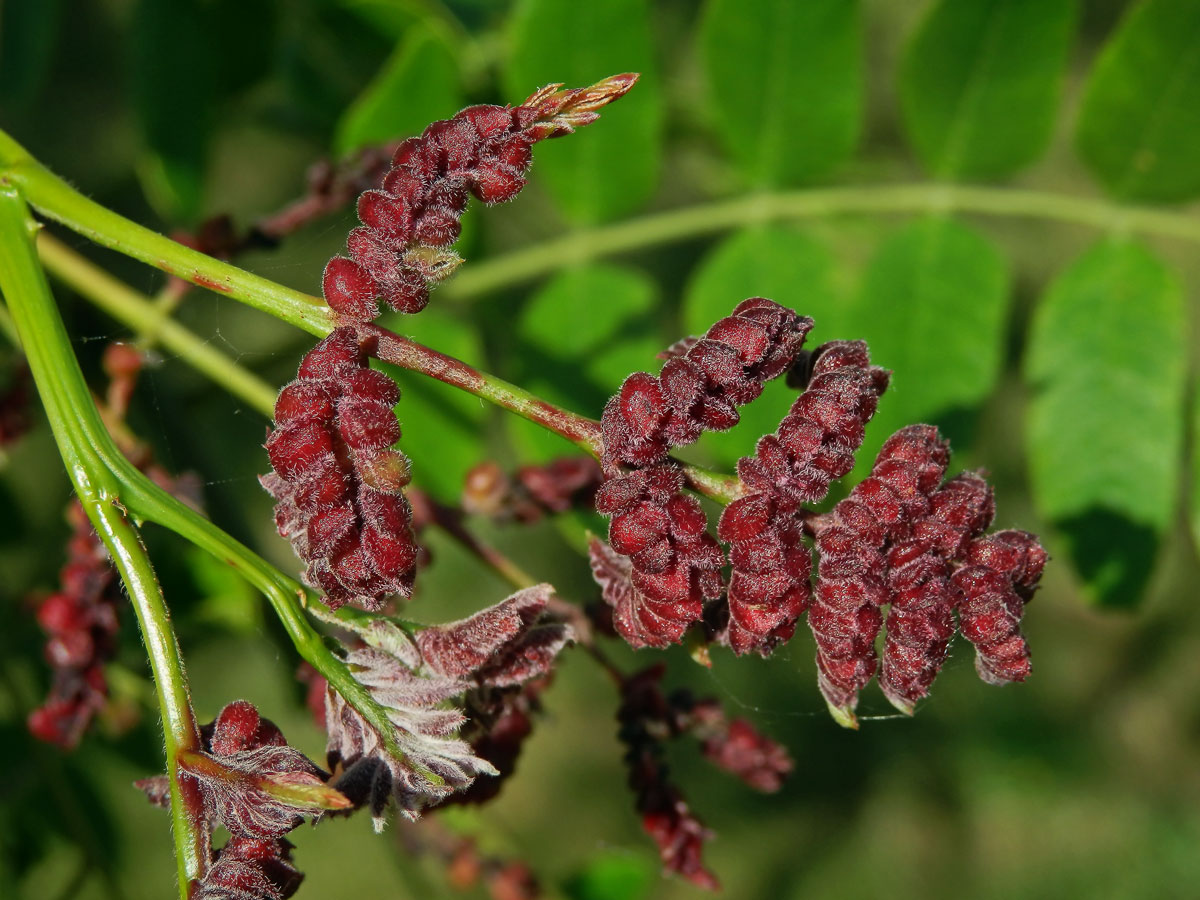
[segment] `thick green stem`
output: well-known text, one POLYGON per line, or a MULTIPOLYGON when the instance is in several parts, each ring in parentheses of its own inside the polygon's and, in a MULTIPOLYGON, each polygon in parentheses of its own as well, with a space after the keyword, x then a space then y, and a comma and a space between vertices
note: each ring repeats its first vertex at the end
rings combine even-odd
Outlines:
MULTIPOLYGON (((332 328, 328 308, 319 300, 305 293, 291 289, 194 250, 119 215, 82 195, 41 165, 26 156, 25 160, 8 166, 3 173, 5 178, 19 187, 31 206, 44 216, 61 223, 101 245, 125 254, 194 284, 233 297, 246 304, 272 314, 315 335, 325 335, 332 328)), ((4 144, 0 141, 0 158, 4 157, 4 144)))
POLYGON ((1054 221, 1108 231, 1116 229, 1200 243, 1200 221, 1193 215, 1141 207, 1124 207, 1106 200, 1007 188, 920 183, 810 189, 775 194, 765 193, 684 207, 591 229, 580 230, 463 268, 439 290, 444 296, 463 299, 486 295, 539 277, 567 265, 720 233, 731 229, 770 222, 868 214, 908 215, 938 211, 1054 221))
POLYGON ((114 318, 143 334, 153 334, 158 343, 235 396, 269 418, 273 413, 276 389, 237 363, 228 356, 165 314, 154 301, 113 277, 47 233, 38 234, 37 247, 41 260, 51 274, 88 299, 114 318))
POLYGON ((108 550, 135 607, 154 677, 163 722, 167 772, 171 780, 172 812, 181 898, 186 898, 191 880, 202 877, 208 863, 208 834, 199 800, 178 778, 176 754, 199 746, 199 733, 190 702, 182 660, 161 590, 136 528, 128 521, 121 484, 110 464, 116 459, 124 460, 104 428, 73 353, 67 332, 55 307, 34 249, 34 224, 19 193, 0 178, 0 282, 67 471, 84 510, 108 550))

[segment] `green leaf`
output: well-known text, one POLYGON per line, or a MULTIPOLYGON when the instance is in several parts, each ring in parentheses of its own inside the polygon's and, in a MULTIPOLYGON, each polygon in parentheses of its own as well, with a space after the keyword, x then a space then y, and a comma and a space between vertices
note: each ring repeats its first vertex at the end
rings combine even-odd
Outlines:
MULTIPOLYGON (((629 373, 655 368, 662 363, 655 357, 665 346, 647 322, 657 304, 657 289, 653 281, 637 270, 605 263, 595 263, 564 270, 541 288, 527 303, 515 328, 525 366, 521 383, 539 396, 580 413, 598 417, 605 403, 629 373)), ((578 451, 564 440, 529 422, 508 416, 509 431, 523 461, 544 461, 578 451)))
POLYGON ((860 295, 843 316, 843 336, 866 339, 874 362, 892 370, 894 393, 889 391, 886 402, 901 417, 914 422, 947 410, 975 406, 991 394, 1000 370, 1010 294, 1009 277, 1004 259, 992 244, 968 226, 947 218, 929 217, 905 224, 884 242, 868 266, 860 295))
POLYGON ((147 150, 137 170, 148 198, 162 217, 170 221, 194 222, 202 213, 204 172, 213 122, 219 70, 213 48, 219 44, 200 0, 140 0, 131 19, 130 87, 147 150))
MULTIPOLYGON (((399 447, 412 459, 414 484, 445 502, 457 503, 466 472, 481 460, 487 411, 480 400, 455 388, 420 374, 393 368, 389 370, 400 385, 402 395, 396 411, 404 432, 399 447)), ((483 347, 473 327, 444 308, 435 306, 427 309, 418 316, 391 316, 387 326, 413 339, 473 365, 482 365, 485 359, 483 347)))
MULTIPOLYGON (((835 335, 835 324, 841 312, 832 284, 833 261, 825 247, 797 229, 784 226, 767 226, 742 230, 717 245, 697 267, 687 287, 681 308, 685 335, 702 335, 716 320, 729 315, 737 304, 747 297, 763 296, 811 317, 817 322, 810 342, 835 335)), ((739 457, 752 453, 756 438, 775 430, 797 395, 780 379, 768 385, 760 398, 742 409, 739 425, 729 432, 704 434, 698 446, 714 463, 730 468, 739 457)))
POLYGON ((1200 194, 1200 47, 1200 4, 1192 0, 1148 0, 1133 6, 1102 53, 1088 81, 1076 136, 1080 155, 1110 191, 1123 199, 1156 201, 1181 201, 1200 194))
POLYGON ((1042 513, 1061 527, 1073 557, 1092 594, 1102 603, 1127 605, 1135 602, 1149 572, 1155 543, 1173 519, 1179 489, 1187 326, 1183 294, 1173 274, 1142 246, 1108 240, 1092 248, 1052 283, 1033 321, 1026 371, 1033 393, 1029 408, 1027 435, 1034 498, 1042 513))
POLYGON ((61 20, 62 0, 40 0, 40 2, 11 2, 0 5, 0 94, 7 108, 26 108, 36 97, 44 81, 52 60, 61 20))
POLYGON ((782 185, 812 180, 831 170, 854 150, 861 130, 863 103, 862 42, 859 3, 849 0, 712 0, 705 9, 700 36, 703 67, 709 85, 712 110, 721 140, 748 180, 755 185, 782 185))
POLYGON ((661 164, 662 97, 653 54, 646 0, 607 0, 598 3, 575 0, 519 0, 513 13, 510 58, 504 77, 510 102, 517 103, 543 84, 562 82, 569 87, 582 87, 621 72, 640 72, 642 77, 627 96, 601 111, 601 120, 563 139, 547 142, 535 148, 534 179, 543 180, 568 217, 587 224, 610 219, 637 209, 647 201, 657 185, 661 164))
POLYGON ((905 128, 920 158, 933 173, 946 177, 999 177, 1009 175, 1036 159, 1044 150, 1052 134, 1059 97, 1076 18, 1076 0, 943 0, 929 12, 907 47, 902 62, 899 85, 905 128))
POLYGON ((381 143, 420 133, 430 122, 452 116, 463 104, 458 65, 452 46, 441 30, 422 23, 411 28, 406 39, 398 46, 377 75, 342 116, 335 131, 334 149, 339 156, 367 145, 381 143))

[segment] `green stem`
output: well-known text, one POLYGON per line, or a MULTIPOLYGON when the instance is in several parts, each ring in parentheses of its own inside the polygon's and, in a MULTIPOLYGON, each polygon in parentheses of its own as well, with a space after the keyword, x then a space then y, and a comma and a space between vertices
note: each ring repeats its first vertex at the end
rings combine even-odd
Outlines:
POLYGON ((117 474, 124 485, 128 508, 136 514, 165 527, 230 566, 266 597, 300 656, 317 670, 378 732, 391 753, 401 760, 407 755, 395 742, 394 729, 384 709, 379 706, 342 660, 326 645, 324 637, 311 626, 303 611, 310 597, 303 587, 189 507, 149 480, 124 460, 117 474))
MULTIPOLYGON (((315 335, 322 336, 332 328, 328 308, 319 300, 305 293, 291 289, 189 248, 113 212, 81 194, 27 155, 23 160, 9 165, 3 172, 4 178, 19 187, 31 206, 46 217, 59 222, 99 244, 139 260, 194 284, 233 297, 246 304, 272 314, 315 335)), ((0 160, 5 157, 6 142, 11 145, 11 139, 6 136, 0 143, 0 160)))
POLYGON ((376 343, 375 355, 382 361, 425 374, 484 399, 558 434, 593 455, 599 455, 601 447, 599 423, 554 405, 500 378, 376 325, 363 325, 359 331, 376 343))
POLYGON ((150 660, 163 722, 167 770, 171 780, 172 812, 181 898, 187 898, 190 881, 202 877, 208 863, 208 834, 199 800, 178 778, 176 754, 199 746, 199 733, 191 707, 182 660, 161 590, 136 528, 127 519, 121 484, 110 466, 114 459, 124 460, 104 428, 73 353, 67 333, 55 306, 34 249, 34 224, 20 195, 0 178, 0 282, 67 471, 84 510, 110 554, 134 606, 150 660))
POLYGON ((1108 231, 1117 229, 1200 243, 1200 221, 1193 215, 1141 207, 1124 207, 1106 200, 1019 189, 926 183, 811 189, 773 194, 763 193, 727 200, 699 204, 619 222, 612 225, 578 231, 465 267, 438 290, 445 296, 466 299, 488 294, 534 279, 567 265, 723 232, 730 229, 782 220, 795 220, 864 214, 905 215, 938 211, 1055 221, 1108 231))
POLYGON ((161 345, 233 395, 269 418, 273 415, 276 389, 176 321, 166 316, 154 301, 115 278, 49 234, 42 232, 37 239, 38 254, 50 273, 114 318, 142 334, 152 334, 161 345))

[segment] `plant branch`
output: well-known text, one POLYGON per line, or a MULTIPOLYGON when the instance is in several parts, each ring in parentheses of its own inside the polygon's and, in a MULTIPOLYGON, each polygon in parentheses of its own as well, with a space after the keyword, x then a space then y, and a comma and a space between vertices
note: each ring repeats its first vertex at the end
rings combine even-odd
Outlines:
POLYGON ((904 215, 934 211, 1046 220, 1110 231, 1123 230, 1200 243, 1200 221, 1193 215, 1142 207, 1122 206, 1106 200, 1027 190, 928 183, 809 189, 782 193, 761 193, 734 199, 697 204, 594 228, 580 230, 465 267, 438 289, 443 296, 465 299, 486 295, 537 278, 567 265, 715 234, 735 228, 771 222, 869 214, 904 215))
POLYGON ((37 247, 40 258, 50 273, 114 318, 143 335, 152 335, 164 347, 233 395, 270 419, 277 390, 179 323, 168 317, 155 301, 115 278, 43 230, 37 237, 37 247))
POLYGON ((176 754, 199 746, 199 733, 191 706, 182 660, 161 590, 137 529, 128 520, 121 496, 121 485, 110 464, 116 457, 128 466, 104 428, 73 353, 68 336, 49 291, 34 248, 34 224, 20 195, 0 178, 0 281, 66 469, 86 514, 110 554, 135 608, 154 677, 163 724, 167 771, 171 786, 171 806, 181 899, 187 897, 191 880, 202 877, 208 863, 208 834, 198 796, 179 780, 176 754))
MULTIPOLYGON (((27 156, 10 167, 4 177, 21 187, 36 209, 89 238, 184 279, 225 294, 322 338, 334 327, 327 307, 317 298, 288 289, 166 238, 92 202, 27 156)), ((598 458, 602 451, 599 423, 554 405, 506 381, 374 324, 359 327, 377 342, 379 358, 467 391, 553 431, 598 458)), ((263 387, 245 383, 244 371, 173 320, 165 319, 154 304, 49 237, 42 248, 47 266, 111 314, 139 329, 157 329, 163 343, 232 391, 248 399, 250 391, 255 394, 254 407, 266 412, 268 405, 263 387)), ((739 479, 685 464, 684 472, 695 489, 725 504, 740 494, 739 479)), ((7 139, 0 140, 0 161, 4 160, 7 139)))
MULTIPOLYGON (((89 199, 26 154, 0 171, 5 179, 18 186, 31 206, 41 214, 60 223, 99 244, 127 255, 189 282, 232 297, 319 336, 326 334, 332 328, 328 308, 318 299, 256 275, 187 247, 113 212, 89 199)), ((14 142, 0 131, 0 160, 11 160, 14 142)))

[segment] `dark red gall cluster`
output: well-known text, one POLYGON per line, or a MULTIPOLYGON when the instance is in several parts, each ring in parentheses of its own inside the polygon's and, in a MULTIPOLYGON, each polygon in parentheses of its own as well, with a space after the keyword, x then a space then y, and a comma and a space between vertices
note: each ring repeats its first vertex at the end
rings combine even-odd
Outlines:
POLYGON ((67 515, 73 531, 67 545, 68 559, 60 571, 60 589, 41 601, 36 618, 48 637, 44 653, 53 670, 53 682, 47 701, 29 715, 27 724, 32 734, 41 740, 69 748, 76 746, 94 715, 107 703, 108 689, 103 667, 115 651, 120 589, 109 555, 93 529, 78 501, 71 501, 67 515))
POLYGON ((476 465, 466 474, 461 501, 464 512, 501 521, 535 522, 548 515, 560 514, 576 508, 592 508, 595 491, 603 479, 599 463, 589 456, 557 458, 545 464, 520 466, 511 477, 496 462, 488 461, 476 465))
POLYGON ((884 444, 868 477, 855 486, 848 497, 837 504, 815 540, 819 558, 815 601, 807 618, 817 644, 818 685, 838 720, 851 724, 858 691, 873 678, 878 663, 874 643, 882 623, 881 607, 889 601, 887 559, 887 544, 905 535, 912 522, 927 511, 930 497, 942 479, 949 459, 948 447, 932 426, 910 426, 894 434, 884 444))
MULTIPOLYGON (((292 845, 283 837, 307 816, 319 816, 322 810, 350 808, 349 801, 327 785, 328 775, 287 743, 279 728, 248 702, 240 699, 225 706, 214 721, 200 729, 201 747, 197 750, 180 749, 177 758, 180 774, 180 788, 186 800, 194 797, 203 810, 203 822, 197 824, 210 832, 219 824, 228 830, 231 838, 215 854, 202 878, 193 883, 191 897, 212 900, 282 900, 293 895, 304 877, 291 862, 292 845)), ((136 782, 154 805, 170 807, 170 786, 166 775, 161 775, 136 782)))
POLYGON ((819 346, 807 359, 807 388, 795 401, 776 432, 758 440, 755 455, 740 459, 737 471, 748 492, 723 510, 717 531, 720 538, 730 544, 731 577, 727 596, 729 616, 720 638, 739 655, 753 651, 765 656, 792 637, 800 615, 810 606, 812 557, 803 540, 805 506, 825 498, 832 481, 847 474, 854 467, 855 455, 863 440, 864 430, 888 384, 888 372, 870 364, 865 342, 836 341, 819 346))
POLYGON ((743 718, 728 719, 719 702, 712 698, 692 702, 689 694, 678 692, 669 697, 669 702, 676 711, 675 731, 690 733, 700 741, 703 755, 715 766, 733 775, 753 789, 765 793, 775 793, 794 769, 794 762, 782 745, 759 732, 753 725, 743 718))
POLYGON ((664 870, 678 874, 699 887, 715 890, 720 886, 717 879, 703 864, 703 844, 714 836, 694 815, 679 790, 669 779, 669 772, 663 759, 662 740, 671 736, 673 713, 662 692, 660 684, 665 668, 659 663, 624 679, 621 689, 621 704, 618 710, 619 738, 626 747, 625 761, 628 769, 629 784, 636 797, 636 808, 642 819, 643 828, 658 846, 664 870))
POLYGON ((322 592, 331 609, 348 603, 379 611, 391 594, 410 595, 418 550, 411 528, 411 510, 402 490, 410 479, 408 459, 393 446, 402 434, 393 410, 400 393, 391 378, 368 367, 366 351, 353 328, 337 328, 302 359, 297 380, 283 388, 275 405, 275 428, 265 443, 274 471, 259 479, 276 500, 275 516, 279 533, 290 540, 298 556, 307 563, 305 582, 322 592))
POLYGON ((324 785, 329 776, 301 753, 288 745, 279 728, 269 720, 261 717, 255 707, 247 701, 236 701, 223 708, 216 720, 202 730, 204 753, 180 752, 179 766, 198 786, 209 822, 218 822, 233 834, 266 840, 280 838, 301 823, 306 815, 319 815, 321 809, 332 808, 347 809, 351 803, 324 785), (301 787, 309 789, 323 805, 301 804, 294 799, 301 787), (286 789, 290 796, 281 797, 280 789, 286 789))
POLYGON ((365 191, 358 199, 358 216, 364 226, 351 231, 348 240, 349 257, 334 257, 326 268, 323 279, 323 295, 341 323, 369 322, 377 317, 379 299, 398 312, 417 313, 428 303, 430 288, 450 274, 462 260, 448 248, 460 235, 460 219, 471 195, 488 204, 510 200, 523 188, 534 142, 566 134, 598 117, 594 111, 628 92, 637 76, 624 75, 611 77, 590 88, 561 92, 558 85, 538 91, 518 107, 487 105, 468 107, 450 119, 432 123, 421 136, 401 142, 379 189, 365 191))
POLYGON ((304 877, 293 864, 292 855, 293 845, 284 839, 266 840, 243 836, 234 836, 216 853, 205 878, 195 886, 190 900, 285 900, 296 893, 304 877))
POLYGON ((964 565, 953 574, 952 583, 961 594, 958 605, 960 629, 976 648, 976 671, 985 682, 997 685, 1026 679, 1031 672, 1029 649, 1019 627, 1025 607, 1038 586, 1047 555, 1034 535, 1024 531, 1004 530, 974 540, 966 547, 961 560, 964 565))
MULTIPOLYGON (((887 634, 879 679, 881 689, 895 707, 910 714, 917 700, 926 696, 946 657, 955 628, 953 613, 961 594, 950 583, 953 564, 971 538, 982 533, 993 517, 994 505, 991 489, 979 475, 963 472, 928 495, 928 503, 904 526, 905 536, 892 542, 886 553, 886 587, 891 605, 887 620, 887 634)), ((943 443, 938 462, 950 455, 943 443)))
POLYGON ((721 570, 725 557, 715 539, 707 533, 708 520, 698 500, 683 493, 683 476, 675 463, 663 463, 610 478, 600 487, 595 499, 597 511, 611 518, 610 532, 611 549, 594 540, 592 548, 592 569, 613 611, 613 626, 632 647, 663 647, 679 641, 690 624, 702 619, 704 599, 719 598, 722 589, 721 570))
POLYGON ((706 430, 723 431, 733 427, 739 420, 738 408, 759 397, 766 382, 786 372, 793 364, 813 321, 765 298, 749 298, 738 305, 731 315, 718 321, 699 340, 681 342, 668 351, 669 358, 658 377, 642 371, 629 376, 605 408, 602 418, 605 466, 611 470, 620 465, 647 466, 664 460, 671 448, 693 443, 706 430))
POLYGON ((879 684, 893 706, 910 715, 916 702, 925 697, 945 661, 958 613, 961 632, 977 647, 976 667, 984 680, 994 684, 1023 680, 1029 673, 1029 652, 1018 626, 1021 616, 1038 583, 1047 556, 1033 535, 1013 530, 984 535, 995 514, 992 490, 980 475, 968 471, 942 483, 949 460, 949 448, 931 425, 903 428, 884 443, 870 475, 839 503, 817 531, 816 544, 820 558, 815 602, 808 616, 817 644, 819 685, 837 720, 853 726, 857 695, 879 668, 874 644, 882 625, 882 607, 890 604, 879 684))

